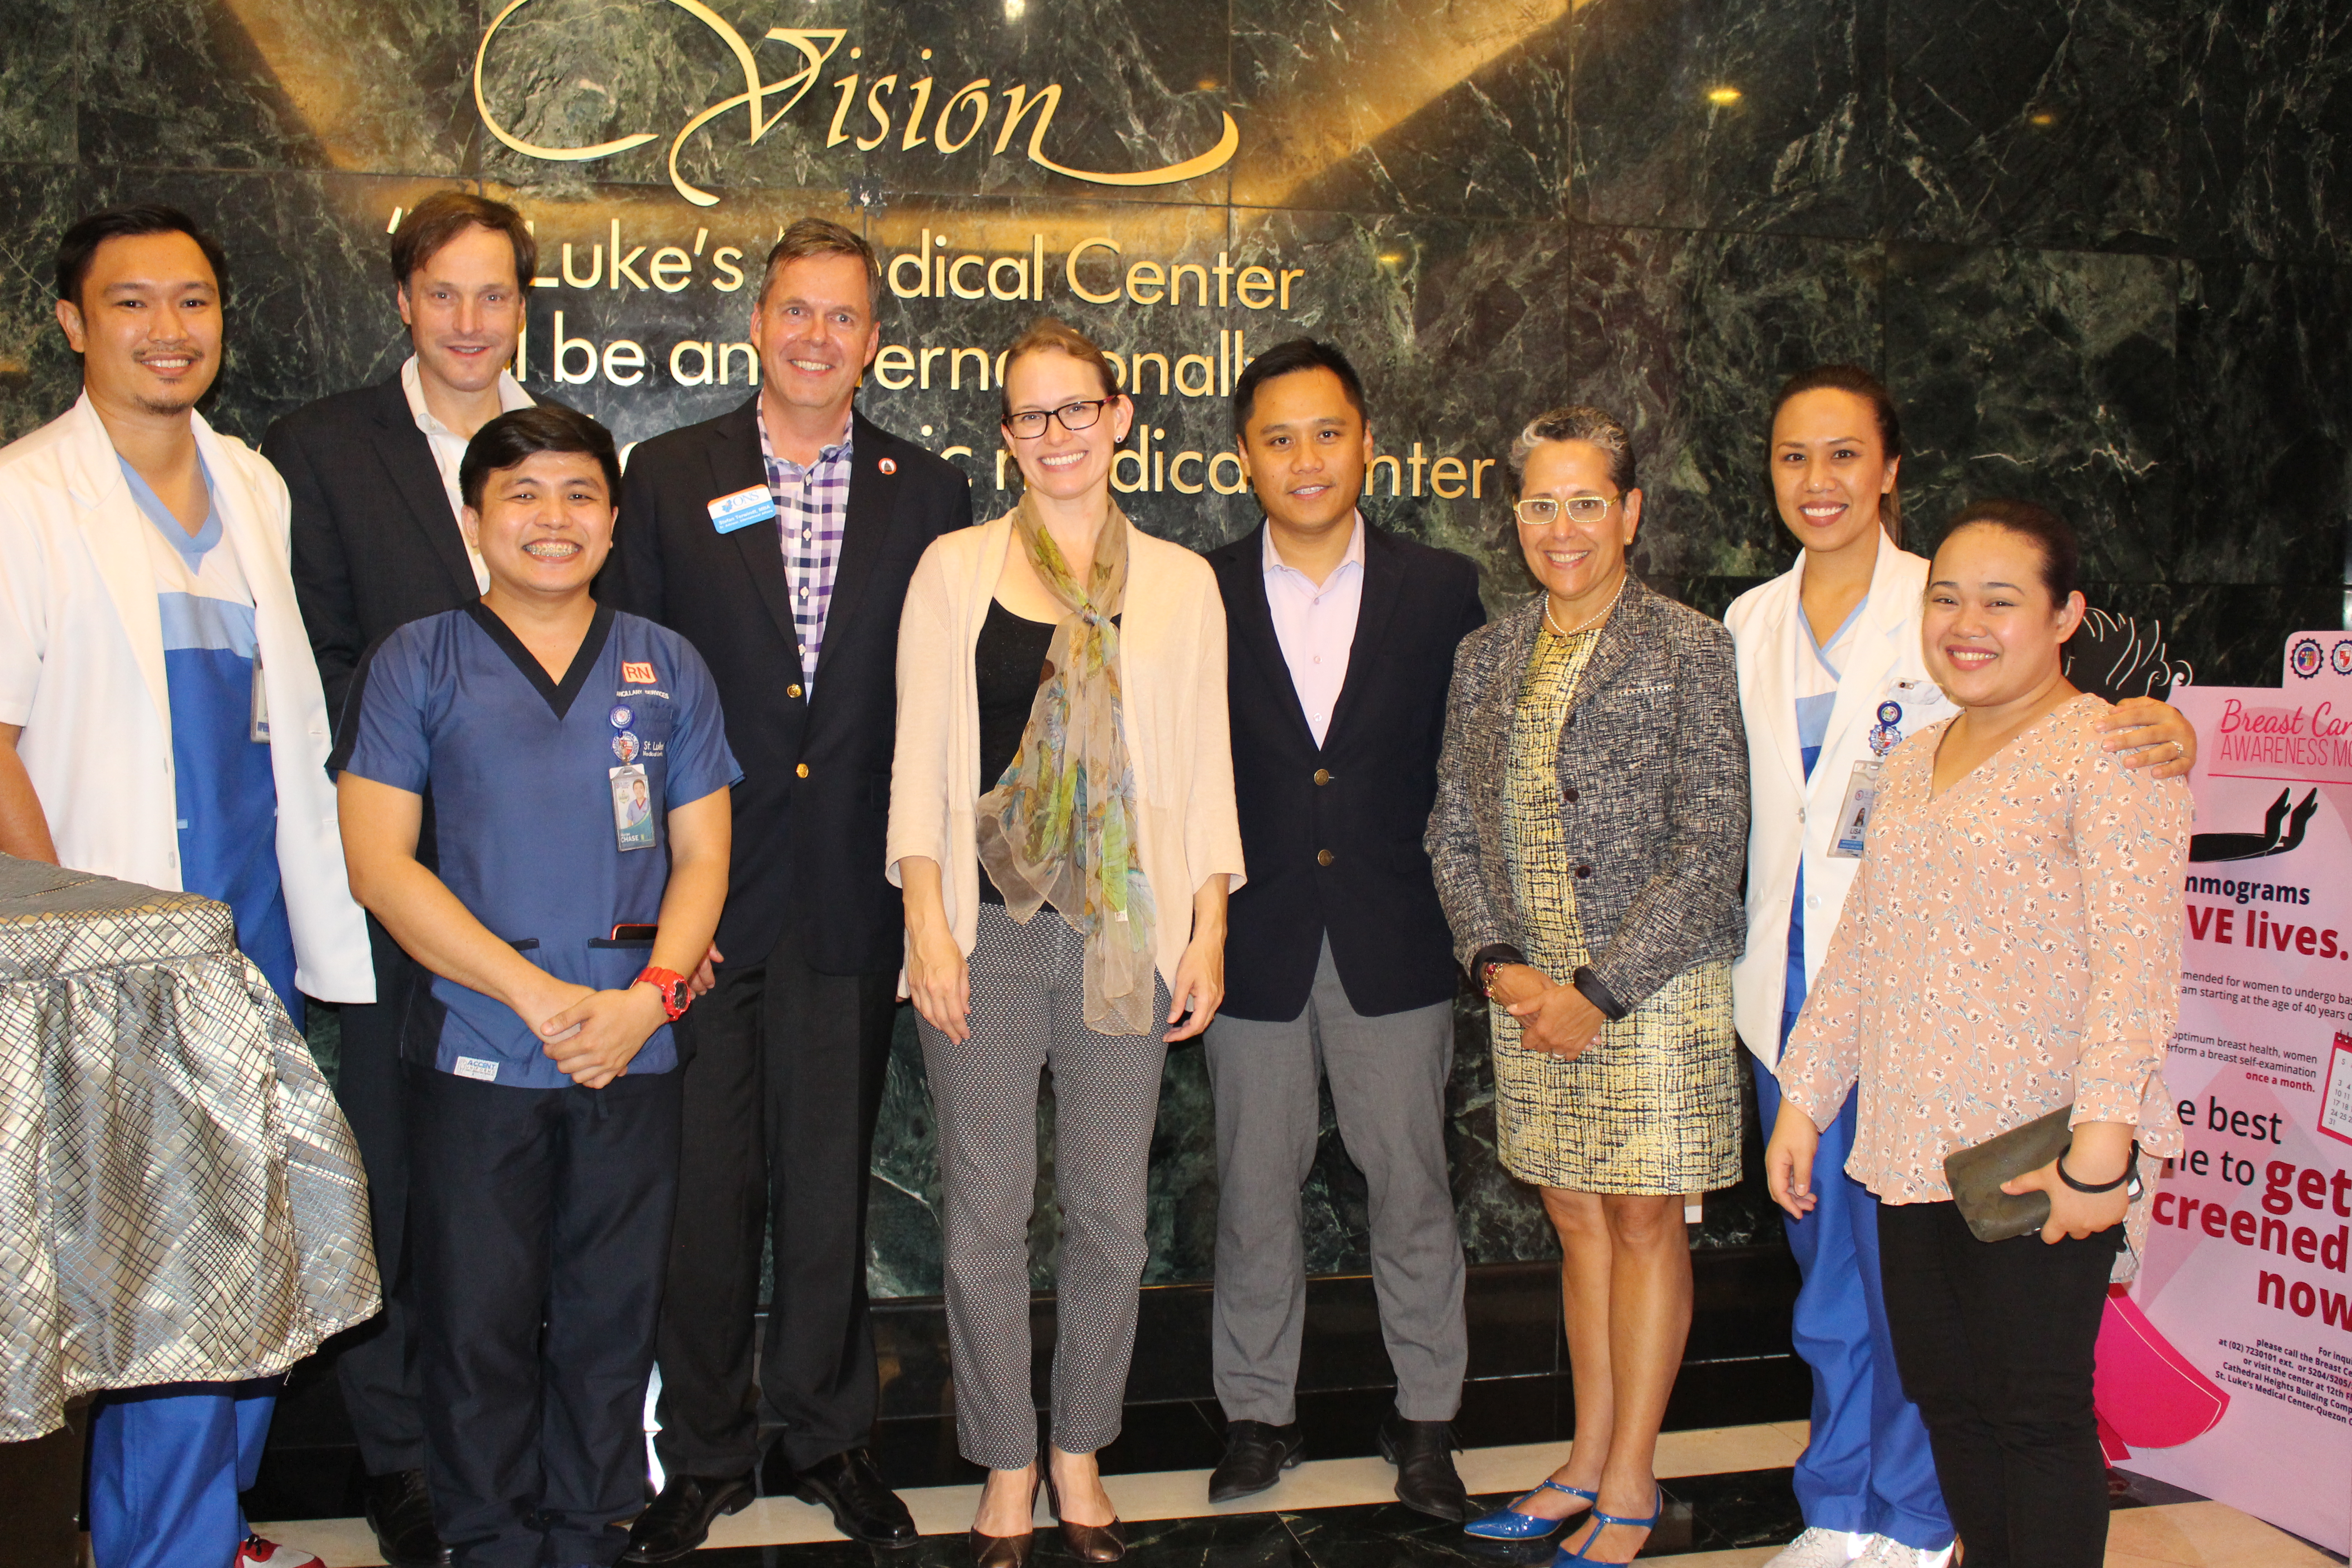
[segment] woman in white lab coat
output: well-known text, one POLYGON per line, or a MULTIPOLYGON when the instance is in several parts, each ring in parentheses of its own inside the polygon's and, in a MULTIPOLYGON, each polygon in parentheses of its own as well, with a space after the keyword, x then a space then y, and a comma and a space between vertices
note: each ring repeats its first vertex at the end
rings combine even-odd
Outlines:
MULTIPOLYGON (((1891 397, 1873 374, 1853 365, 1824 365, 1792 377, 1777 395, 1768 457, 1780 520, 1803 548, 1790 571, 1738 597, 1724 617, 1734 637, 1752 782, 1744 952, 1733 973, 1738 1034, 1755 1056, 1760 1126, 1773 1125, 1780 1100, 1772 1068, 1825 953, 1858 864, 1879 759, 1906 735, 1958 711, 1927 673, 1920 631, 1928 561, 1900 548, 1900 424, 1891 397)), ((1766 1568, 1942 1568, 1953 1539, 1920 1416, 1903 1394, 1886 1333, 1876 1241, 1875 1200, 1843 1172, 1855 1121, 1852 1100, 1823 1138, 1814 1171, 1818 1206, 1786 1228, 1803 1279, 1795 1310, 1795 1346, 1815 1373, 1811 1440, 1793 1477, 1806 1531, 1766 1568)), ((2168 777, 2185 773, 2195 757, 2194 730, 2170 707, 2142 696, 2116 707, 2108 746, 2168 777)))

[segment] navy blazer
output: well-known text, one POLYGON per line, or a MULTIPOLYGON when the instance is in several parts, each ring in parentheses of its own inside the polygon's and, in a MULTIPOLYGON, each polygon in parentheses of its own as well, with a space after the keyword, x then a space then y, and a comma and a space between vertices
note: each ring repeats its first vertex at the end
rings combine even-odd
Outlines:
POLYGON ((1209 554, 1226 606, 1229 643, 1229 710, 1238 814, 1249 879, 1230 904, 1223 1012, 1246 1020, 1289 1021, 1305 1011, 1326 932, 1349 1003, 1360 1015, 1381 1016, 1452 1000, 1457 985, 1451 940, 1423 843, 1435 789, 1455 645, 1485 621, 1475 566, 1466 559, 1367 525, 1362 600, 1347 675, 1322 746, 1315 742, 1276 637, 1263 576, 1264 526, 1209 554))
POLYGON ((884 875, 884 849, 895 739, 897 633, 909 578, 933 538, 972 521, 970 481, 957 466, 854 415, 852 476, 844 534, 813 698, 804 695, 777 520, 719 532, 707 508, 712 500, 766 484, 755 416, 757 394, 728 414, 646 440, 630 454, 614 551, 596 584, 600 599, 685 635, 711 671, 724 711, 729 742, 745 775, 735 788, 730 889, 715 943, 734 963, 758 963, 787 937, 818 973, 860 975, 896 971, 904 954, 901 898, 884 875))
POLYGON ((318 400, 272 423, 260 449, 286 480, 291 503, 291 569, 298 598, 332 721, 339 721, 353 672, 364 650, 400 625, 477 602, 482 594, 426 437, 418 429, 397 372, 385 381, 318 400))

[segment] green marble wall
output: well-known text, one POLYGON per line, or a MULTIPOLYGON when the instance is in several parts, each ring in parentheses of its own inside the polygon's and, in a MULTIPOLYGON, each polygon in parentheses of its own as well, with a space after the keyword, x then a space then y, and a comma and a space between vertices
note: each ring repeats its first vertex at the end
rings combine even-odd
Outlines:
MULTIPOLYGON (((549 253, 531 310, 529 384, 594 411, 628 440, 713 413, 744 395, 740 357, 727 386, 680 384, 671 349, 740 339, 748 291, 724 289, 721 247, 755 259, 782 222, 813 210, 860 225, 888 255, 1045 259, 1043 301, 953 298, 895 300, 884 322, 915 384, 868 387, 868 413, 964 460, 994 506, 993 395, 961 347, 1001 348, 1032 312, 1051 308, 1125 353, 1165 354, 1140 371, 1149 458, 1217 451, 1224 421, 1215 367, 1236 330, 1246 351, 1301 331, 1336 337, 1367 372, 1381 448, 1401 461, 1367 507, 1378 521, 1478 556, 1496 608, 1524 592, 1490 466, 1529 413, 1574 397, 1618 409, 1636 429, 1650 503, 1638 556, 1653 581, 1711 611, 1790 558, 1761 475, 1766 398, 1786 373, 1832 356, 1877 366, 1905 405, 1907 510, 1922 538, 1966 496, 2020 491, 2059 503, 2084 531, 2094 603, 2163 619, 2175 652, 2210 680, 2269 679, 2283 631, 2340 617, 2352 385, 2340 371, 2352 316, 2352 205, 2334 162, 2352 121, 2352 0, 1356 0, 714 1, 729 33, 657 0, 0 0, 0 435, 22 434, 57 413, 75 384, 46 286, 54 237, 74 214, 111 199, 170 199, 218 226, 233 258, 232 355, 210 416, 247 437, 305 399, 391 373, 404 352, 383 260, 392 214, 451 181, 479 182, 522 203, 549 253), (1101 295, 1135 262, 1266 268, 1290 292, 1260 308, 1234 296, 1094 305, 1074 295, 1066 253, 1099 236, 1076 282, 1101 295), (1099 184, 1029 158, 1036 112, 1006 138, 1007 89, 1062 89, 1039 153, 1065 168, 1115 174, 1181 164, 1238 129, 1231 159, 1174 184, 1099 184), (486 131, 475 94, 478 50, 482 103, 513 138, 555 149, 646 133, 645 143, 593 162, 528 157, 486 131), (748 89, 739 43, 761 76, 761 135, 742 104, 679 137, 701 111, 748 89), (842 37, 788 110, 803 40, 842 37), (551 376, 560 310, 568 369, 594 374, 560 386, 551 376), (983 124, 970 99, 940 123, 960 88, 985 77, 983 124)), ((876 1288, 892 1295, 937 1289, 936 1185, 919 1063, 904 1030, 874 1180, 876 1288)), ((1215 1191, 1199 1054, 1173 1058, 1154 1149, 1152 1279, 1199 1279, 1208 1262, 1215 1191)), ((1495 1168, 1482 1020, 1465 1003, 1454 1092, 1464 1235, 1480 1261, 1547 1255, 1550 1241, 1531 1200, 1495 1168)), ((1361 1265, 1363 1192, 1328 1125, 1309 1199, 1314 1268, 1361 1265)), ((1129 509, 1152 531, 1206 546, 1253 524, 1245 497, 1182 493, 1149 460, 1129 509)), ((1751 1187, 1710 1203, 1703 1246, 1772 1235, 1751 1187)), ((1049 1208, 1038 1225, 1040 1279, 1053 1255, 1049 1208)))

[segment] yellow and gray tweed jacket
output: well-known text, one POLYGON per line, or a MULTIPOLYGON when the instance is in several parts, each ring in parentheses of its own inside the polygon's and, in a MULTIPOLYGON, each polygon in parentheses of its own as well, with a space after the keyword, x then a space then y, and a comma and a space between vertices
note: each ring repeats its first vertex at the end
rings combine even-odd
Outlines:
MULTIPOLYGON (((1559 737, 1557 765, 1578 910, 1595 974, 1621 1004, 1631 1009, 1693 963, 1737 958, 1744 942, 1739 891, 1749 813, 1747 753, 1738 699, 1732 637, 1722 625, 1630 580, 1582 674, 1574 704, 1559 737)), ((1526 945, 1504 852, 1503 807, 1513 715, 1544 613, 1542 598, 1468 635, 1456 651, 1435 803, 1425 839, 1457 955, 1465 967, 1489 944, 1526 945)))

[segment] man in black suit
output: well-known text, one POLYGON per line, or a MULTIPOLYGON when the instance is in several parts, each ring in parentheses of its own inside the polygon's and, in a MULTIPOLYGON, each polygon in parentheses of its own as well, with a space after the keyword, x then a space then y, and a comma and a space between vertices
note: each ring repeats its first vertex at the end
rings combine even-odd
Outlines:
POLYGON ((717 936, 717 984, 683 1023, 685 1151, 657 1356, 664 1490, 633 1526, 626 1563, 668 1563, 701 1543, 713 1519, 751 1500, 762 1439, 780 1440, 800 1497, 828 1505, 844 1533, 876 1545, 912 1544, 912 1519, 883 1484, 866 1447, 879 1399, 865 1283, 867 1169, 888 1052, 903 940, 901 901, 882 873, 895 729, 895 655, 900 611, 914 566, 934 537, 971 521, 970 483, 953 465, 872 425, 852 407, 858 379, 878 349, 879 265, 865 240, 839 225, 804 218, 772 247, 750 330, 763 372, 760 393, 727 415, 646 441, 631 455, 604 598, 687 636, 712 670, 744 779, 735 789, 730 892, 717 936), (752 1338, 763 1238, 773 1223, 775 1278, 755 1389, 752 1338))
POLYGON ((1358 374, 1331 344, 1295 339, 1254 359, 1234 389, 1236 443, 1266 524, 1212 554, 1230 627, 1229 707, 1241 830, 1252 879, 1233 900, 1226 952, 1227 1001, 1207 1034, 1221 1186, 1212 1352, 1214 1385, 1229 1423, 1225 1452, 1209 1484, 1215 1502, 1266 1489, 1302 1455, 1294 1399, 1306 1298, 1299 1196, 1317 1152, 1319 1079, 1328 1081, 1345 1145, 1369 1182, 1372 1268, 1383 1336, 1399 1383, 1395 1405, 1380 1428, 1380 1451, 1398 1466, 1397 1497, 1415 1510, 1457 1521, 1475 1516, 1450 1455, 1466 1357, 1463 1252, 1455 1226, 1444 1135, 1457 970, 1422 839, 1433 801, 1455 644, 1485 619, 1472 562, 1367 526, 1355 509, 1373 447, 1358 374))
MULTIPOLYGON (((274 423, 261 447, 289 487, 293 581, 332 718, 340 715, 352 673, 364 649, 396 626, 478 599, 488 579, 459 527, 458 468, 467 440, 488 419, 532 403, 509 372, 523 321, 524 288, 536 270, 535 241, 513 207, 464 192, 432 195, 404 217, 390 244, 397 304, 414 349, 397 374, 378 384, 321 399, 274 423)), ((424 1568, 447 1560, 434 1527, 425 1476, 409 1272, 404 1265, 408 1163, 399 1060, 400 1008, 411 962, 373 918, 368 921, 379 1003, 343 1006, 337 1092, 365 1163, 386 1310, 348 1339, 338 1358, 338 1377, 367 1473, 363 1507, 386 1561, 395 1568, 424 1568)))

